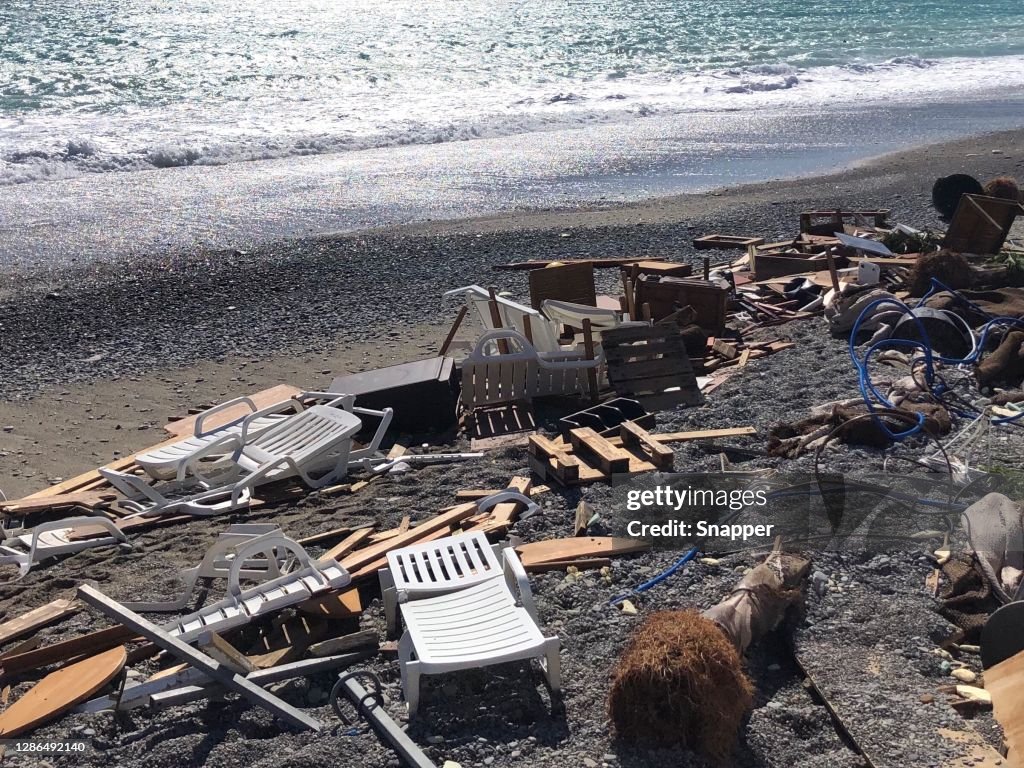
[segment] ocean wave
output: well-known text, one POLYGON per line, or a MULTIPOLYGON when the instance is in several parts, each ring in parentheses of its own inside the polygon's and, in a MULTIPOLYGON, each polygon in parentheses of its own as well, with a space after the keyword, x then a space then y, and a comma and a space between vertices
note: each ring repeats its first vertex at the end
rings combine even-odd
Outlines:
MULTIPOLYGON (((0 121, 0 185, 69 179, 87 174, 207 166, 417 144, 432 144, 570 129, 588 125, 691 112, 716 112, 771 108, 806 108, 870 101, 905 101, 972 97, 980 80, 995 88, 1020 85, 1024 80, 1024 55, 985 59, 933 60, 907 54, 873 64, 856 62, 830 66, 800 67, 783 61, 711 72, 601 78, 541 89, 486 93, 491 102, 475 103, 467 97, 464 113, 441 121, 431 116, 443 113, 438 106, 422 108, 432 118, 410 119, 397 110, 390 120, 377 111, 353 109, 338 120, 324 120, 317 104, 307 104, 290 126, 280 128, 272 105, 261 105, 259 114, 239 115, 226 111, 220 124, 199 121, 194 115, 136 114, 133 122, 99 116, 86 128, 65 116, 48 116, 43 123, 0 121), (241 122, 251 127, 249 134, 237 128, 241 122), (306 130, 306 126, 319 124, 320 130, 306 130)), ((295 102, 276 104, 280 116, 299 110, 295 102)))

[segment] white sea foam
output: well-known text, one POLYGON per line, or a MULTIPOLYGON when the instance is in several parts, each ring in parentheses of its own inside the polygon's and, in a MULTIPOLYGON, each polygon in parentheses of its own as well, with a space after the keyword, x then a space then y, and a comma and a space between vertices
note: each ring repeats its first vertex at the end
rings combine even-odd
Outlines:
POLYGON ((270 96, 253 102, 213 105, 182 103, 125 110, 121 114, 28 113, 15 120, 0 120, 0 185, 70 178, 90 173, 142 171, 147 169, 225 164, 401 145, 459 141, 563 129, 682 112, 757 110, 768 108, 807 109, 849 108, 861 104, 968 100, 976 96, 979 82, 992 91, 1019 89, 1024 82, 1024 55, 981 59, 931 59, 902 55, 882 62, 803 67, 782 63, 716 71, 630 75, 617 71, 602 77, 581 78, 567 89, 565 81, 546 87, 532 83, 462 93, 432 93, 428 87, 409 99, 389 99, 371 91, 362 107, 270 96))

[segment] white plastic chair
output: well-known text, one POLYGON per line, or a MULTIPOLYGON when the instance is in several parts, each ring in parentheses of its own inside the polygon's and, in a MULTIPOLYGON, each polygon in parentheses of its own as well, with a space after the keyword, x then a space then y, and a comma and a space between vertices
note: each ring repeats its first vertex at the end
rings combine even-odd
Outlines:
POLYGON ((193 453, 179 468, 179 478, 190 475, 195 479, 192 491, 184 481, 169 483, 165 489, 158 489, 137 476, 108 469, 100 469, 100 474, 125 495, 140 514, 183 512, 196 515, 212 515, 236 509, 248 503, 253 489, 261 484, 294 477, 300 478, 309 488, 320 488, 343 478, 355 462, 367 469, 372 468, 372 458, 391 420, 392 410, 376 411, 353 409, 380 417, 380 425, 370 446, 357 452, 351 451, 351 438, 361 430, 362 422, 354 413, 323 405, 316 405, 288 418, 250 439, 244 428, 240 436, 227 436, 193 453), (208 469, 201 463, 207 455, 217 455, 233 448, 228 469, 217 476, 206 476, 208 469), (182 498, 172 494, 186 493, 182 498))
MULTIPOLYGON (((483 532, 457 535, 393 550, 387 553, 388 567, 380 570, 378 574, 381 586, 388 636, 394 636, 398 626, 398 604, 411 599, 458 590, 492 578, 503 571, 497 556, 508 542, 491 546, 483 532)), ((477 508, 482 512, 500 503, 516 502, 527 507, 522 517, 527 517, 539 510, 539 506, 531 499, 515 491, 502 491, 481 501, 477 508)))
POLYGON ((496 328, 490 311, 490 296, 487 290, 477 285, 471 285, 445 292, 444 297, 464 295, 468 305, 473 311, 485 332, 504 329, 517 331, 526 337, 526 318, 529 318, 530 332, 534 345, 539 351, 553 353, 575 350, 575 345, 561 346, 559 339, 559 327, 538 310, 502 296, 496 297, 502 329, 496 328))
POLYGON ((399 642, 399 658, 403 691, 412 717, 418 711, 420 675, 471 669, 519 660, 538 658, 553 695, 560 690, 559 638, 545 638, 539 629, 535 604, 526 574, 513 549, 509 547, 502 550, 502 572, 461 589, 401 603, 400 608, 406 629, 399 642))
POLYGON ((528 401, 535 397, 555 395, 571 395, 584 392, 588 389, 587 370, 600 369, 601 357, 589 360, 580 352, 543 353, 538 351, 522 334, 511 330, 494 330, 481 335, 474 349, 462 363, 462 404, 468 411, 480 406, 524 400, 528 401), (506 340, 509 352, 501 353, 498 340, 506 340))
POLYGON ((24 577, 35 564, 47 558, 113 544, 120 544, 130 548, 126 535, 109 519, 101 516, 79 516, 39 524, 30 529, 0 529, 0 564, 16 564, 19 568, 19 578, 24 577), (79 525, 97 526, 108 531, 110 535, 73 541, 71 536, 79 525))

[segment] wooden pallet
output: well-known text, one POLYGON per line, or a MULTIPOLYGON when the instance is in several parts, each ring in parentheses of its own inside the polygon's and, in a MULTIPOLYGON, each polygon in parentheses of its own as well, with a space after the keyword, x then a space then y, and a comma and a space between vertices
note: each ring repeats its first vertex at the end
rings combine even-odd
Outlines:
POLYGON ((673 328, 661 326, 624 326, 604 332, 602 339, 603 349, 606 360, 609 383, 620 394, 635 397, 648 410, 664 409, 678 405, 701 405, 704 401, 699 389, 694 372, 681 337, 673 328))
POLYGON ((629 421, 622 425, 620 438, 605 438, 588 428, 572 429, 568 443, 561 438, 551 439, 538 434, 530 437, 528 452, 531 470, 543 479, 550 479, 565 486, 580 485, 609 480, 613 474, 634 474, 657 471, 671 471, 673 467, 674 453, 647 431, 629 421))

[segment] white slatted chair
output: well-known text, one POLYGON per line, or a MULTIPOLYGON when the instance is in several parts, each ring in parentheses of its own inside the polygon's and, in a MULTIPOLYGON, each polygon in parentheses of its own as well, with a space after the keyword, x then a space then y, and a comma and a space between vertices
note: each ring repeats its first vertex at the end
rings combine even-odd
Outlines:
POLYGON ((580 352, 543 353, 538 351, 522 334, 511 330, 494 330, 481 335, 474 349, 462 363, 462 403, 467 410, 486 405, 521 401, 543 396, 583 394, 588 390, 587 372, 591 369, 600 370, 601 357, 589 360, 580 352), (498 340, 507 341, 509 353, 501 353, 498 340))
MULTIPOLYGON (((554 353, 571 352, 576 349, 575 345, 563 346, 559 340, 559 326, 550 320, 537 310, 503 296, 496 297, 502 329, 514 330, 531 339, 537 351, 554 353), (527 331, 527 317, 529 321, 529 335, 527 331)), ((485 331, 501 330, 495 326, 490 310, 490 296, 487 290, 477 285, 471 285, 445 292, 444 297, 464 295, 470 308, 485 331)))
POLYGON ((331 590, 345 587, 352 581, 349 574, 336 560, 314 561, 298 543, 281 535, 269 534, 251 540, 237 548, 228 573, 228 596, 222 600, 171 622, 163 627, 164 631, 186 642, 190 642, 207 630, 219 633, 244 625, 261 616, 304 601, 331 590), (243 570, 253 557, 267 551, 268 546, 275 550, 284 550, 293 555, 298 569, 270 580, 243 591, 240 582, 243 570))
POLYGON ((19 578, 24 577, 34 565, 50 557, 73 553, 96 547, 117 544, 130 548, 127 538, 109 518, 101 516, 78 516, 39 524, 30 529, 0 529, 0 564, 13 564, 19 566, 19 578), (77 540, 70 538, 77 526, 95 526, 105 529, 109 535, 77 540))
MULTIPOLYGON (((236 509, 248 503, 253 489, 261 484, 296 477, 312 488, 323 487, 344 477, 350 470, 352 437, 361 430, 362 423, 354 413, 323 405, 315 405, 248 439, 245 429, 239 439, 232 436, 223 438, 224 444, 212 443, 191 455, 181 467, 179 474, 194 477, 192 489, 182 482, 169 483, 166 489, 156 488, 134 475, 107 469, 100 469, 101 475, 129 498, 127 505, 134 505, 136 513, 149 515, 168 512, 183 512, 196 515, 218 514, 236 509), (208 469, 202 463, 205 456, 217 454, 229 446, 236 446, 230 456, 230 467, 216 476, 206 476, 208 469)), ((360 409, 363 413, 372 413, 382 420, 373 443, 378 445, 391 420, 392 410, 376 411, 360 409)), ((372 468, 372 455, 362 455, 357 462, 366 469, 372 468)))
MULTIPOLYGON (((508 546, 507 542, 491 546, 482 532, 458 535, 393 550, 387 553, 388 567, 380 570, 378 574, 381 586, 388 636, 394 636, 398 626, 398 602, 460 589, 489 579, 503 572, 498 557, 501 549, 508 546)), ((481 513, 500 503, 516 502, 527 507, 523 518, 539 511, 539 506, 531 499, 515 491, 503 491, 481 500, 478 507, 481 513)))
POLYGON ((418 711, 420 675, 438 674, 521 660, 538 658, 553 695, 560 690, 559 638, 545 638, 539 629, 536 609, 526 573, 511 547, 501 550, 502 572, 463 588, 399 604, 406 629, 399 642, 399 658, 403 691, 412 717, 418 711))

